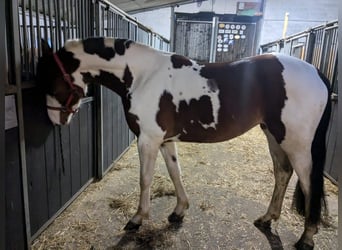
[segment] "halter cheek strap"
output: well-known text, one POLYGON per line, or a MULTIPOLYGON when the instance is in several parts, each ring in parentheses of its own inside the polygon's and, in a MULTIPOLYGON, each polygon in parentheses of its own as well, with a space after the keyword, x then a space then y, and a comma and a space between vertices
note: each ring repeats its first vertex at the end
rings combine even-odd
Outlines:
POLYGON ((66 73, 66 72, 63 65, 58 56, 55 52, 53 55, 55 61, 63 75, 63 79, 67 82, 71 90, 69 96, 65 105, 61 107, 56 107, 48 106, 47 104, 47 108, 53 110, 57 110, 62 112, 77 113, 78 111, 78 109, 73 109, 71 105, 71 102, 75 94, 79 96, 76 85, 74 84, 70 75, 71 74, 66 73))

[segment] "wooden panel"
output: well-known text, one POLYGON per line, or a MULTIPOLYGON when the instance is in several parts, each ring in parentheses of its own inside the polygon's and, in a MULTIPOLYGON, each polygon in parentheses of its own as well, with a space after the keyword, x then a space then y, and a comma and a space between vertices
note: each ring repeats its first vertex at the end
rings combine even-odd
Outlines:
POLYGON ((88 177, 89 171, 88 172, 89 167, 88 165, 89 163, 88 158, 87 153, 88 155, 88 145, 89 139, 87 135, 88 135, 88 128, 86 112, 86 107, 85 107, 80 110, 79 114, 80 136, 80 163, 81 173, 80 171, 81 179, 81 186, 83 186, 89 179, 89 175, 88 177))
POLYGON ((61 186, 60 184, 61 198, 61 204, 65 204, 72 196, 72 181, 71 170, 72 172, 71 164, 71 160, 72 154, 70 150, 70 131, 69 127, 65 126, 61 127, 61 140, 62 144, 61 159, 62 168, 61 166, 60 178, 61 186))
MULTIPOLYGON (((28 179, 28 189, 30 208, 30 213, 31 231, 34 232, 39 229, 42 224, 48 219, 49 215, 48 189, 47 182, 47 175, 45 165, 45 152, 44 145, 36 148, 30 148, 32 147, 26 149, 26 155, 28 179)), ((52 135, 47 138, 51 139, 52 135)))
POLYGON ((212 29, 212 24, 208 22, 204 23, 185 21, 178 21, 176 25, 175 40, 175 53, 183 55, 200 62, 209 62, 210 50, 211 37, 212 29))
POLYGON ((72 194, 76 194, 78 190, 81 185, 81 166, 80 157, 81 159, 80 150, 80 128, 78 114, 74 118, 70 125, 70 135, 72 139, 70 141, 70 151, 72 152, 71 163, 72 168, 71 166, 72 190, 72 194))
POLYGON ((46 142, 45 147, 45 157, 46 177, 48 201, 49 213, 49 218, 53 216, 57 212, 60 207, 61 202, 60 197, 60 182, 61 156, 61 152, 58 132, 59 128, 55 127, 53 135, 50 140, 46 142))
POLYGON ((88 102, 86 112, 87 110, 87 114, 88 134, 88 142, 89 140, 88 147, 88 160, 89 164, 88 169, 88 177, 91 178, 95 175, 95 170, 94 172, 95 166, 95 151, 94 153, 95 148, 94 146, 96 139, 95 141, 95 136, 93 116, 93 104, 88 102))
POLYGON ((4 225, 5 229, 6 249, 26 249, 25 231, 24 208, 22 200, 22 188, 21 173, 19 157, 19 147, 18 128, 13 128, 5 131, 5 155, 6 153, 5 162, 6 172, 5 181, 6 189, 5 202, 6 206, 4 206, 5 210, 5 223, 1 222, 2 225, 4 225))
MULTIPOLYGON (((28 120, 24 124, 31 128, 33 125, 49 132, 44 132, 44 138, 40 138, 39 140, 30 138, 30 133, 27 133, 27 168, 28 173, 30 215, 31 223, 31 232, 33 236, 63 205, 69 201, 71 197, 81 189, 93 176, 94 152, 94 130, 92 118, 92 103, 88 103, 82 106, 79 113, 76 115, 69 126, 52 126, 50 121, 46 120, 46 112, 40 117, 33 114, 36 110, 36 103, 25 98, 25 115, 26 119, 38 120, 37 124, 33 124, 28 120), (45 126, 50 129, 44 129, 45 126)), ((38 135, 38 131, 28 130, 34 135, 38 135)), ((45 109, 44 105, 41 106, 45 109)))
POLYGON ((116 94, 110 90, 104 88, 103 95, 103 104, 104 104, 102 108, 103 112, 103 143, 104 147, 103 149, 104 163, 103 170, 106 171, 111 165, 126 149, 130 145, 131 139, 130 141, 129 129, 126 122, 120 97, 116 94))

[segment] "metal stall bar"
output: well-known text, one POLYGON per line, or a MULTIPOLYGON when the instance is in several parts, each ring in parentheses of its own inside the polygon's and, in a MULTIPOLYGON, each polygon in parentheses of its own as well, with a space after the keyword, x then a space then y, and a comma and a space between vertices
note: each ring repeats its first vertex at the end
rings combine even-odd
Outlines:
MULTIPOLYGON (((21 173, 21 177, 23 193, 24 212, 26 233, 25 237, 26 239, 26 245, 30 247, 31 239, 30 215, 29 210, 28 185, 27 178, 26 152, 25 145, 24 125, 23 114, 22 87, 21 76, 21 72, 20 46, 20 42, 19 33, 14 32, 10 34, 12 35, 11 40, 12 41, 10 50, 12 53, 13 60, 12 62, 14 66, 15 70, 14 81, 16 84, 16 101, 18 122, 19 132, 19 142, 21 173)), ((13 30, 16 28, 20 27, 18 20, 19 12, 18 8, 19 4, 17 0, 13 0, 10 6, 10 22, 11 20, 10 29, 13 30)), ((22 5, 24 2, 22 0, 22 5)))
MULTIPOLYGON (((35 37, 34 33, 33 14, 33 5, 32 0, 30 0, 28 1, 29 9, 29 22, 30 26, 29 33, 30 51, 31 52, 26 55, 27 56, 32 58, 28 58, 29 66, 28 64, 29 74, 35 72, 35 65, 34 61, 35 53, 34 36, 35 37)), ((31 74, 30 77, 31 78, 32 78, 31 74)))
MULTIPOLYGON (((0 115, 0 205, 0 221, 4 222, 0 224, 0 249, 6 249, 6 221, 5 217, 6 213, 5 194, 5 178, 6 174, 5 157, 5 115, 0 115)), ((7 42, 6 24, 6 20, 5 1, 0 1, 0 33, 4 35, 0 41, 0 75, 5 77, 2 78, 2 82, 0 82, 0 114, 6 114, 4 105, 5 101, 5 84, 8 82, 6 68, 7 70, 7 56, 6 52, 7 48, 6 40, 7 42)))
MULTIPOLYGON (((48 25, 46 13, 45 0, 43 0, 42 3, 43 20, 44 38, 47 42, 48 40, 48 28, 47 30, 48 25)), ((39 40, 38 42, 40 43, 41 41, 39 40)))
POLYGON ((53 18, 51 10, 51 2, 52 1, 48 0, 48 10, 49 22, 50 40, 50 45, 53 50, 53 48, 57 49, 56 48, 55 44, 56 46, 55 38, 53 30, 54 30, 53 22, 53 18))
MULTIPOLYGON (((103 168, 104 164, 103 147, 103 125, 102 127, 103 121, 103 115, 102 111, 103 101, 103 90, 101 86, 94 86, 94 95, 96 96, 95 101, 95 116, 96 140, 96 160, 97 166, 95 170, 95 174, 97 179, 102 179, 104 170, 103 168)), ((94 36, 101 36, 102 24, 100 20, 101 8, 100 2, 96 1, 93 6, 94 24, 94 36)))
MULTIPOLYGON (((37 40, 36 42, 38 47, 39 47, 38 44, 40 43, 41 39, 41 35, 40 18, 40 11, 38 3, 38 0, 35 0, 36 12, 36 28, 37 36, 37 40)), ((41 57, 41 52, 38 48, 37 51, 38 49, 37 53, 38 51, 38 57, 41 57)), ((34 63, 34 58, 33 61, 34 63)))

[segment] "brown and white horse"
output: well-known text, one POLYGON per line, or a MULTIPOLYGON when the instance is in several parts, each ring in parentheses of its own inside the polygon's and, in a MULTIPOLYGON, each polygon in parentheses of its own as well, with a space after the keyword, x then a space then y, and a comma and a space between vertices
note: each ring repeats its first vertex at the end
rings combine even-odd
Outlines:
POLYGON ((314 245, 313 236, 317 231, 324 199, 323 182, 323 169, 326 151, 325 138, 330 116, 330 101, 329 82, 315 67, 301 60, 280 54, 270 54, 257 56, 230 63, 217 63, 200 65, 185 57, 170 53, 165 53, 125 39, 103 38, 99 37, 82 40, 71 40, 66 42, 64 47, 55 53, 43 41, 43 57, 39 60, 37 72, 37 83, 46 92, 47 112, 53 124, 68 124, 80 105, 80 99, 86 95, 88 84, 94 83, 104 85, 121 96, 127 122, 130 128, 138 138, 138 148, 141 166, 140 175, 140 200, 137 212, 126 225, 125 230, 137 230, 149 213, 150 207, 150 190, 156 158, 159 149, 164 158, 176 191, 177 204, 173 212, 168 218, 170 222, 181 222, 189 205, 187 196, 182 184, 175 141, 207 143, 224 141, 238 136, 259 124, 266 135, 273 162, 276 183, 267 213, 255 221, 255 225, 262 227, 270 227, 271 221, 279 218, 286 188, 294 169, 299 178, 294 199, 299 211, 305 215, 305 229, 300 239, 296 244, 297 249, 312 249, 314 245))

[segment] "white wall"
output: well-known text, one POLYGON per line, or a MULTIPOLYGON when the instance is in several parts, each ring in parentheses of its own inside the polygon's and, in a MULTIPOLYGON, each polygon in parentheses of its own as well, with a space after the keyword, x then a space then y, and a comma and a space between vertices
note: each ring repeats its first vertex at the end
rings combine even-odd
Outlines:
POLYGON ((336 20, 338 17, 338 5, 339 0, 266 0, 264 12, 264 19, 260 44, 262 44, 276 40, 282 37, 285 13, 289 11, 289 19, 287 31, 287 35, 294 34, 305 30, 311 27, 319 25, 326 22, 336 20))
MULTIPOLYGON (((156 32, 168 39, 170 39, 171 12, 171 8, 165 8, 152 11, 148 11, 141 13, 137 13, 133 15, 138 21, 151 28, 156 32)), ((183 5, 178 6, 180 7, 175 7, 175 12, 189 13, 208 12, 214 12, 218 14, 236 14, 237 2, 240 0, 207 0, 200 4, 194 3, 183 5)), ((244 0, 251 2, 259 2, 262 0, 244 0)))
POLYGON ((237 2, 261 2, 261 0, 209 0, 202 2, 200 5, 196 3, 194 3, 183 5, 177 8, 175 8, 175 12, 193 13, 202 12, 214 12, 218 14, 236 14, 237 2))
POLYGON ((171 8, 162 8, 164 9, 160 9, 152 11, 148 11, 134 14, 133 16, 137 18, 137 20, 154 31, 158 33, 167 39, 170 39, 171 19, 171 8))
MULTIPOLYGON (((326 22, 338 19, 338 4, 340 0, 266 0, 263 19, 263 25, 260 38, 260 44, 262 44, 276 40, 282 37, 285 12, 289 12, 289 20, 287 32, 287 35, 289 35, 303 31, 311 27, 319 25, 326 22)), ((147 26, 152 28, 156 32, 164 36, 165 38, 170 39, 171 7, 157 10, 145 12, 134 15, 138 20, 147 26)), ((238 0, 208 0, 200 4, 194 3, 180 6, 175 8, 175 12, 179 12, 192 13, 212 11, 218 14, 235 14, 238 0)), ((261 0, 250 0, 256 2, 261 0)), ((247 0, 240 0, 243 1, 249 1, 247 0)))

